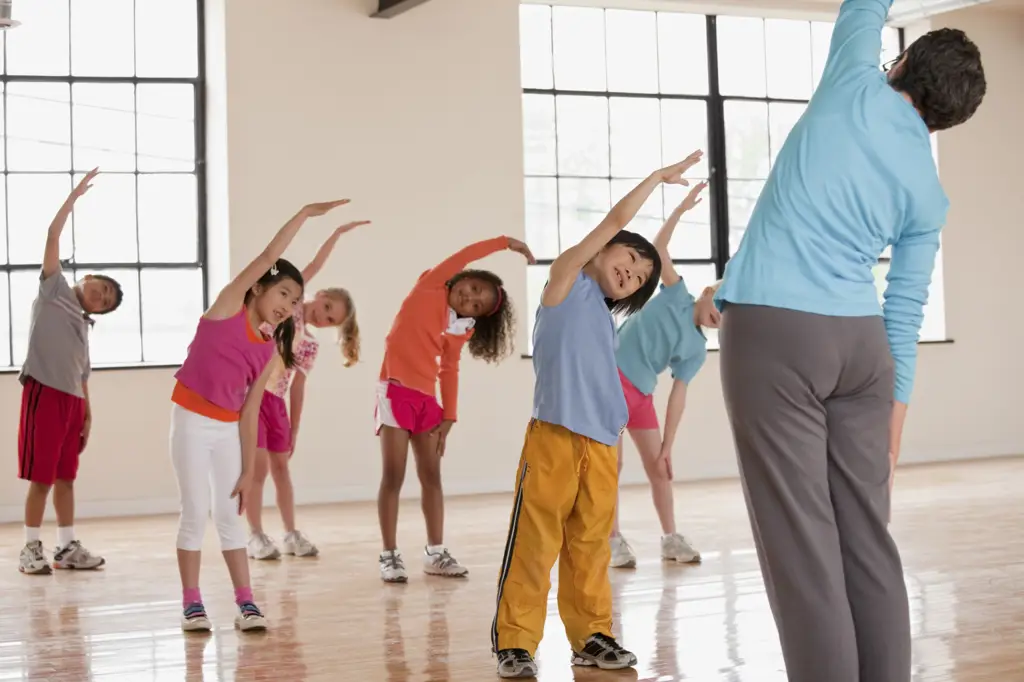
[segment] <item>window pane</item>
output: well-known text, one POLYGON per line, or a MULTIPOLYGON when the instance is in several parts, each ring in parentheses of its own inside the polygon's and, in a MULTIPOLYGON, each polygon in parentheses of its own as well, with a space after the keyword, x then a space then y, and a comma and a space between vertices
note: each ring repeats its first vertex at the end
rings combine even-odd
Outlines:
POLYGON ((53 170, 70 170, 70 136, 71 132, 70 111, 70 89, 68 83, 38 83, 16 82, 7 84, 7 146, 8 169, 40 171, 53 170))
POLYGON ((608 180, 586 179, 559 179, 559 218, 560 248, 564 250, 576 244, 599 224, 610 209, 610 189, 608 180))
POLYGON ((555 175, 556 171, 555 108, 554 95, 527 95, 523 96, 524 138, 524 163, 525 173, 529 175, 555 175))
POLYGON ((771 152, 771 162, 773 165, 789 134, 805 111, 807 105, 803 104, 779 103, 770 103, 768 107, 769 121, 769 140, 771 152))
POLYGON ((16 30, 6 31, 6 65, 8 74, 54 76, 67 75, 69 71, 69 0, 30 0, 15 3, 14 17, 23 23, 16 30))
POLYGON ((10 366, 11 360, 10 354, 11 350, 10 343, 11 339, 9 333, 10 329, 9 308, 9 292, 8 275, 4 272, 0 272, 0 367, 6 366, 10 366))
MULTIPOLYGON (((707 104, 703 101, 661 100, 662 158, 663 164, 668 165, 682 160, 695 150, 700 149, 707 152, 707 104)), ((706 177, 708 173, 708 163, 706 153, 704 159, 688 172, 694 177, 706 177)))
POLYGON ((132 76, 134 72, 134 0, 103 0, 102 5, 87 8, 80 2, 71 15, 72 73, 77 76, 87 75, 96 76, 132 76))
POLYGON ((765 70, 765 49, 764 20, 759 18, 720 16, 717 20, 717 28, 720 92, 725 95, 762 97, 766 95, 765 70))
POLYGON ((531 250, 538 259, 555 259, 559 253, 557 181, 553 178, 535 178, 527 177, 525 181, 525 206, 526 240, 531 250))
MULTIPOLYGON (((676 270, 684 280, 688 290, 695 298, 699 298, 704 288, 713 284, 716 280, 716 272, 714 264, 703 264, 699 265, 675 265, 676 270)), ((717 329, 702 329, 707 339, 707 348, 716 350, 719 346, 717 329)))
POLYGON ((72 89, 73 106, 72 113, 74 166, 76 170, 88 170, 98 167, 104 171, 135 171, 135 93, 133 84, 110 84, 76 83, 72 89))
POLYGON ((558 96, 556 100, 558 148, 558 172, 563 175, 571 175, 609 177, 608 99, 604 97, 578 96, 558 96))
MULTIPOLYGON (((662 187, 658 187, 641 207, 636 216, 626 228, 643 236, 652 241, 664 222, 663 213, 664 203, 662 187)), ((643 181, 640 177, 633 179, 617 179, 611 181, 612 206, 643 181)), ((600 220, 594 222, 591 229, 597 225, 600 220)))
POLYGON ((656 16, 655 12, 608 9, 605 14, 606 28, 608 90, 618 92, 657 93, 659 88, 658 46, 656 16))
POLYGON ((197 260, 198 222, 196 180, 195 175, 138 175, 139 244, 140 258, 143 262, 192 262, 197 260))
MULTIPOLYGON (((136 234, 136 178, 134 174, 104 174, 97 178, 88 194, 75 209, 74 218, 75 260, 80 263, 123 262, 136 262, 138 253, 136 234)), ((77 174, 73 181, 77 182, 83 177, 77 174)))
POLYGON ((628 177, 643 178, 662 166, 661 151, 661 112, 659 100, 652 98, 610 98, 611 158, 611 176, 616 177, 628 177))
POLYGON ((829 52, 832 32, 835 24, 827 22, 812 22, 811 27, 812 57, 812 84, 813 88, 817 88, 827 61, 827 57, 829 52))
POLYGON ((533 335, 536 318, 536 313, 539 307, 542 294, 547 281, 549 270, 549 265, 534 265, 527 268, 527 295, 526 308, 519 313, 521 317, 527 319, 527 353, 533 353, 533 335))
POLYGON ((521 4, 520 9, 520 47, 522 88, 548 89, 553 87, 551 34, 551 8, 543 5, 521 4))
MULTIPOLYGON (((7 240, 5 232, 7 223, 7 187, 6 178, 0 178, 0 264, 7 262, 7 240)), ((5 304, 4 299, 0 296, 0 308, 5 304)), ((0 364, 3 364, 3 357, 0 353, 0 364)), ((1 327, 0 329, 0 334, 4 333, 1 327)))
POLYGON ((725 131, 727 172, 730 179, 766 179, 769 171, 770 154, 769 149, 768 110, 767 104, 762 102, 726 101, 724 105, 724 127, 725 131))
MULTIPOLYGON (((673 258, 686 259, 694 259, 711 258, 712 250, 710 215, 711 195, 715 188, 713 182, 702 194, 703 200, 695 207, 683 215, 669 243, 669 253, 673 258)), ((691 187, 695 186, 701 179, 692 178, 690 187, 671 185, 664 185, 664 214, 666 218, 681 204, 691 187)))
POLYGON ((193 338, 199 319, 203 313, 203 293, 202 274, 200 270, 167 270, 146 268, 141 271, 143 310, 142 336, 145 362, 174 364, 182 362, 186 356, 187 348, 193 338))
POLYGON ((197 21, 198 3, 194 0, 186 0, 178 2, 163 2, 147 0, 136 3, 135 27, 136 33, 136 74, 141 77, 196 77, 198 73, 197 21))
POLYGON ((136 93, 136 105, 138 109, 138 170, 143 171, 193 171, 195 166, 195 134, 194 87, 190 85, 164 84, 139 84, 136 93))
POLYGON ((810 26, 809 22, 777 19, 766 19, 765 24, 767 63, 767 95, 774 98, 809 99, 811 95, 812 81, 812 56, 810 26))
MULTIPOLYGON (((40 272, 36 270, 29 271, 15 271, 9 273, 11 308, 11 330, 13 361, 14 366, 19 367, 24 364, 28 346, 31 321, 32 305, 38 294, 40 283, 40 272)), ((70 285, 74 283, 74 278, 72 272, 64 271, 63 275, 70 285)))
POLYGON ((750 216, 764 186, 764 181, 734 180, 728 180, 728 196, 730 231, 729 236, 730 256, 735 255, 740 245, 748 223, 750 216))
POLYGON ((553 6, 554 66, 555 87, 559 89, 576 90, 595 90, 602 91, 606 89, 604 10, 595 8, 571 7, 553 6))
POLYGON ((79 270, 74 274, 79 278, 92 274, 101 274, 112 278, 118 282, 123 292, 122 304, 118 309, 108 314, 94 316, 95 322, 90 333, 90 355, 93 366, 102 365, 136 363, 142 360, 141 347, 142 341, 139 316, 140 304, 139 293, 138 270, 119 270, 89 271, 79 270))
POLYGON ((707 177, 709 172, 707 157, 707 104, 703 101, 661 100, 661 109, 662 160, 664 165, 681 161, 694 151, 700 149, 705 151, 704 159, 687 173, 692 177, 707 177))
MULTIPOLYGON (((10 174, 7 179, 9 260, 13 264, 41 264, 48 228, 54 216, 67 197, 71 189, 71 174, 10 174)), ((60 256, 65 259, 72 257, 72 219, 68 220, 60 240, 60 256)), ((79 200, 82 208, 92 199, 88 195, 79 200)))
POLYGON ((661 93, 704 95, 708 94, 707 35, 706 18, 702 15, 695 15, 670 12, 659 12, 657 16, 660 83, 661 93))
MULTIPOLYGON (((6 146, 7 142, 6 125, 6 118, 5 111, 7 98, 5 93, 6 83, 0 83, 0 170, 6 169, 6 146)), ((2 51, 3 38, 0 34, 0 51, 2 51)), ((0 68, 2 68, 2 59, 0 59, 0 68)))

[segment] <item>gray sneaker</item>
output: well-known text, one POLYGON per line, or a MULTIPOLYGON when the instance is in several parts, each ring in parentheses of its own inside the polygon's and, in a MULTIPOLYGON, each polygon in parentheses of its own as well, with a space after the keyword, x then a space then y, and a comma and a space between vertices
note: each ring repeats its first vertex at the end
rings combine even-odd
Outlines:
POLYGON ((89 570, 97 569, 105 564, 105 558, 93 555, 77 540, 74 540, 63 548, 58 548, 55 552, 53 566, 58 569, 89 570))
POLYGON ((307 538, 301 532, 297 530, 285 535, 284 540, 284 554, 300 557, 314 557, 318 555, 318 548, 307 538))
POLYGON ((25 574, 50 574, 52 571, 51 567, 44 554, 42 542, 37 539, 25 545, 20 554, 19 571, 25 574))
POLYGON ((531 678, 536 677, 539 668, 532 656, 525 649, 502 649, 497 654, 497 674, 503 678, 531 678))
POLYGON ((595 666, 603 670, 615 670, 627 668, 637 665, 637 658, 633 653, 620 646, 615 639, 601 633, 594 633, 587 640, 583 649, 578 652, 573 652, 570 663, 575 666, 595 666))

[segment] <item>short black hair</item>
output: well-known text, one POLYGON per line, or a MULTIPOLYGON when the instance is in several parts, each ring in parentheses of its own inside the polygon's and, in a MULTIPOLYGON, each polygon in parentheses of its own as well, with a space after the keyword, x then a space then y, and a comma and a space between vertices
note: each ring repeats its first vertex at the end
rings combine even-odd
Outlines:
POLYGON ((945 130, 968 121, 978 109, 986 93, 987 86, 979 48, 959 29, 943 28, 925 34, 907 48, 900 63, 889 72, 889 83, 895 89, 909 96, 931 132, 945 130))
POLYGON ((117 310, 123 301, 123 291, 121 286, 118 281, 106 275, 100 274, 95 274, 91 277, 96 280, 108 283, 112 288, 114 292, 114 301, 108 309, 94 313, 95 315, 107 314, 117 310))
POLYGON ((639 234, 625 230, 621 230, 608 242, 607 246, 619 244, 633 248, 643 258, 651 260, 653 264, 651 275, 635 293, 623 299, 617 300, 605 298, 606 305, 613 314, 621 314, 628 316, 640 310, 653 295, 659 283, 662 269, 662 262, 657 250, 651 242, 639 234))

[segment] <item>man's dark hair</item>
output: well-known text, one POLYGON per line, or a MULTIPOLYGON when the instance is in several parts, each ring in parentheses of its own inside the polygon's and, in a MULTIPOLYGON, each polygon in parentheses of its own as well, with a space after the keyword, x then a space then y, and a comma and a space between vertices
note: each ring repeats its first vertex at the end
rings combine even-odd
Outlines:
POLYGON ((908 95, 931 132, 945 130, 965 122, 975 114, 986 93, 987 86, 979 49, 961 30, 945 28, 927 33, 910 45, 901 61, 889 74, 889 83, 895 89, 908 95))

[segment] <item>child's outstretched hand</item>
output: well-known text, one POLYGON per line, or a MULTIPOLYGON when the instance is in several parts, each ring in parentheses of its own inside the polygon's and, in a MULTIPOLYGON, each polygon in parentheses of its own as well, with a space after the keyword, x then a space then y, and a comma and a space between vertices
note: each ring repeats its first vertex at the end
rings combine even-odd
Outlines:
POLYGON ((689 180, 682 178, 682 174, 700 162, 703 157, 703 150, 696 150, 680 162, 664 168, 654 174, 664 183, 689 186, 689 180))
POLYGON ((363 220, 359 221, 355 221, 344 224, 335 229, 335 235, 340 236, 356 228, 357 227, 372 223, 368 220, 363 220))
POLYGON ((308 217, 316 217, 321 216, 334 209, 343 205, 350 203, 350 199, 342 199, 333 201, 309 204, 302 208, 302 212, 308 217))
POLYGON ((99 173, 99 168, 94 168, 87 173, 71 192, 70 197, 72 201, 76 200, 85 194, 92 186, 92 182, 99 173))
POLYGON ((679 213, 684 213, 696 207, 704 199, 700 195, 708 185, 708 181, 705 180, 700 182, 689 191, 687 195, 678 207, 679 213))
POLYGON ((525 257, 529 264, 535 264, 536 260, 526 243, 514 238, 508 237, 509 246, 509 250, 519 253, 525 257))

